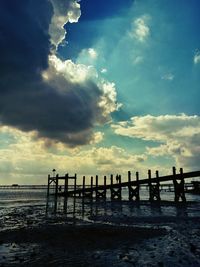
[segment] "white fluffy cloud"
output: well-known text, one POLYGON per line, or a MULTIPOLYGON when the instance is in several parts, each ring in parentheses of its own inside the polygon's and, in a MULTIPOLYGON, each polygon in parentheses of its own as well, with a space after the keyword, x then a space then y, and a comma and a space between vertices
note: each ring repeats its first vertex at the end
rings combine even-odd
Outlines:
POLYGON ((75 0, 50 0, 53 6, 53 11, 54 15, 53 15, 49 29, 49 33, 51 37, 51 41, 53 45, 57 46, 64 40, 66 32, 64 28, 64 25, 68 22, 72 23, 77 22, 81 14, 80 8, 80 4, 75 0))
POLYGON ((139 117, 139 116, 131 118, 130 122, 123 122, 113 125, 114 130, 116 134, 133 138, 137 138, 149 141, 155 141, 161 144, 153 147, 147 147, 147 154, 155 156, 171 156, 175 159, 177 164, 182 166, 198 168, 199 164, 200 156, 200 117, 196 115, 191 116, 184 114, 179 115, 168 115, 154 116, 148 115, 139 117))
POLYGON ((73 83, 82 83, 90 79, 97 78, 98 76, 96 71, 94 67, 90 66, 87 66, 83 64, 76 64, 71 60, 63 60, 59 59, 56 55, 53 55, 49 56, 49 68, 41 74, 45 80, 53 82, 55 79, 64 78, 64 79, 73 83))
MULTIPOLYGON (((54 167, 60 175, 61 175, 67 172, 71 174, 78 172, 78 176, 80 179, 82 175, 87 175, 88 179, 92 175, 99 174, 103 180, 103 175, 117 174, 116 173, 124 174, 123 179, 127 180, 127 170, 137 170, 141 169, 141 165, 145 162, 147 156, 141 155, 132 155, 121 148, 114 146, 108 148, 102 147, 96 148, 92 148, 85 150, 77 148, 71 149, 60 143, 45 144, 46 140, 38 139, 35 138, 35 132, 25 133, 19 130, 6 126, 2 126, 0 129, 1 144, 0 155, 0 161, 1 183, 13 183, 15 182, 35 184, 37 183, 46 184, 47 180, 47 175, 54 167), (7 140, 8 135, 12 141, 3 144, 3 137, 7 140)), ((96 134, 96 141, 102 138, 102 134, 98 132, 96 134)), ((77 181, 81 182, 82 180, 77 181)))
POLYGON ((139 17, 134 20, 132 24, 132 28, 130 32, 129 33, 130 37, 133 38, 137 39, 140 42, 144 42, 150 34, 150 27, 148 26, 148 22, 150 18, 150 16, 148 15, 144 15, 140 17, 139 17))

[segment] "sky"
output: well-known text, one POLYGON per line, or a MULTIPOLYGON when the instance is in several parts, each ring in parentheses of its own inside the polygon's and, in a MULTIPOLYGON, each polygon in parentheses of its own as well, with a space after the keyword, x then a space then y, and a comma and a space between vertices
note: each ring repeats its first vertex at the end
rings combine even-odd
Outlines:
POLYGON ((112 0, 108 1, 80 0, 0 0, 0 7, 0 184, 46 184, 48 174, 54 169, 61 175, 77 173, 81 180, 82 174, 88 176, 99 174, 100 180, 105 175, 121 173, 123 180, 127 180, 127 170, 134 174, 137 170, 145 179, 149 168, 154 174, 157 169, 164 175, 172 172, 172 166, 176 166, 178 172, 181 166, 186 171, 200 170, 200 110, 199 106, 200 92, 200 2, 196 0, 112 0))

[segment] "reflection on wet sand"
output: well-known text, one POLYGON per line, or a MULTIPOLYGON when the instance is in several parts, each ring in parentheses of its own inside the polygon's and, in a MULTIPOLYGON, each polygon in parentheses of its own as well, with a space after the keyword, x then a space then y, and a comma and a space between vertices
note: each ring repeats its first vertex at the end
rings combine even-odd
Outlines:
POLYGON ((147 201, 136 202, 124 201, 112 201, 100 200, 96 201, 95 199, 88 198, 80 198, 60 197, 52 196, 47 198, 46 211, 46 217, 53 215, 51 214, 62 216, 62 214, 65 215, 65 219, 70 218, 86 221, 95 221, 115 223, 122 223, 130 222, 130 218, 133 223, 142 220, 143 222, 151 220, 157 218, 157 222, 162 222, 166 218, 172 220, 172 221, 178 218, 184 217, 184 218, 188 217, 188 208, 190 205, 190 203, 174 203, 166 201, 160 202, 150 203, 147 201))
POLYGON ((199 249, 200 239, 199 226, 200 220, 199 216, 200 206, 199 202, 188 202, 184 205, 177 204, 167 201, 159 203, 150 203, 147 201, 140 201, 139 203, 132 201, 108 201, 85 198, 69 198, 49 196, 47 200, 39 205, 34 205, 26 200, 26 205, 5 208, 6 220, 1 222, 4 228, 0 235, 0 266, 18 266, 22 267, 29 266, 70 266, 105 267, 110 266, 125 267, 130 265, 139 267, 150 266, 170 266, 172 265, 181 267, 194 266, 200 266, 199 249), (5 225, 10 228, 5 229, 5 225))

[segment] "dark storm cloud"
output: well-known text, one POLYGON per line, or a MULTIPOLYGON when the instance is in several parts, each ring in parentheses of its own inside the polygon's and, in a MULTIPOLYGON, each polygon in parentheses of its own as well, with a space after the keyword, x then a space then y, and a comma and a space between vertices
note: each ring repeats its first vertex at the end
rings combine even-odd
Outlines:
POLYGON ((39 136, 67 143, 72 145, 88 143, 92 135, 92 129, 99 115, 102 111, 98 108, 98 102, 102 93, 95 83, 91 81, 75 84, 65 80, 63 93, 50 84, 44 82, 40 73, 48 68, 48 56, 50 53, 50 37, 48 33, 49 27, 53 13, 53 8, 50 2, 46 0, 1 0, 0 3, 0 101, 0 124, 13 126, 25 131, 37 130, 39 136))

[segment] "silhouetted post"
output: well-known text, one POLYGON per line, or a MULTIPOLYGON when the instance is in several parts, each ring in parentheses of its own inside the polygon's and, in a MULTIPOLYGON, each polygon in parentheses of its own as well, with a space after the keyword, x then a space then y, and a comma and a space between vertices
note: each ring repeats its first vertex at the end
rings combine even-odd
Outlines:
POLYGON ((178 187, 178 184, 176 180, 176 169, 173 165, 172 169, 173 175, 174 192, 175 194, 175 200, 174 198, 175 202, 178 202, 179 198, 178 193, 178 189, 177 191, 178 187))
POLYGON ((136 180, 137 184, 136 191, 136 201, 139 201, 140 200, 139 189, 140 191, 139 177, 139 172, 136 172, 136 180))
POLYGON ((59 177, 57 173, 56 178, 56 183, 55 194, 57 197, 58 193, 58 177, 59 177))
POLYGON ((100 198, 99 197, 98 190, 98 175, 96 175, 96 190, 95 188, 96 199, 100 198))
POLYGON ((156 170, 156 175, 157 181, 155 190, 155 194, 158 201, 162 200, 161 199, 160 196, 160 187, 159 176, 159 172, 160 171, 156 170))
POLYGON ((66 196, 68 192, 68 174, 65 174, 65 179, 64 190, 66 196))
POLYGON ((116 199, 120 200, 121 198, 121 175, 117 175, 116 178, 117 181, 119 182, 117 186, 117 183, 115 187, 114 188, 113 180, 113 176, 111 173, 111 184, 110 188, 111 192, 111 200, 115 200, 116 199))
POLYGON ((113 174, 110 175, 110 180, 111 188, 110 186, 111 196, 111 200, 115 199, 114 198, 113 191, 114 193, 113 184, 113 174))
POLYGON ((131 179, 131 173, 132 172, 128 171, 128 182, 129 196, 129 200, 132 200, 132 192, 131 179))
POLYGON ((140 173, 136 172, 136 185, 135 187, 131 185, 131 173, 132 172, 128 171, 128 183, 129 197, 129 201, 133 200, 138 201, 139 201, 139 174, 140 173))
POLYGON ((47 198, 49 196, 50 184, 50 175, 48 175, 48 183, 47 194, 47 198))
POLYGON ((176 174, 176 169, 173 165, 172 169, 174 178, 175 178, 176 174))
POLYGON ((104 176, 104 199, 106 199, 106 182, 107 178, 108 177, 104 176))
POLYGON ((184 185, 183 170, 184 169, 180 168, 180 175, 181 181, 179 182, 177 181, 176 170, 174 166, 173 168, 173 180, 174 186, 175 198, 175 202, 178 202, 180 198, 184 202, 186 201, 184 189, 184 185))
POLYGON ((185 182, 183 176, 183 168, 180 168, 180 172, 181 178, 180 186, 179 191, 180 189, 179 193, 181 198, 183 202, 186 202, 185 193, 185 182))
POLYGON ((83 176, 83 181, 82 192, 82 196, 85 197, 85 176, 83 176))
POLYGON ((93 196, 93 176, 91 176, 91 199, 93 196))
POLYGON ((118 199, 121 200, 122 198, 122 194, 121 181, 121 175, 118 175, 119 188, 118 191, 118 199))
POLYGON ((110 177, 111 185, 112 187, 113 185, 113 175, 112 173, 110 177))
POLYGON ((131 173, 132 172, 128 171, 128 179, 129 185, 131 182, 131 173))
MULTIPOLYGON (((74 191, 76 191, 77 183, 77 174, 75 174, 74 179, 74 191)), ((74 197, 76 197, 76 193, 74 193, 74 197)))
MULTIPOLYGON (((160 171, 156 170, 156 178, 159 178, 159 172, 160 171)), ((156 182, 159 183, 159 181, 156 182)))
POLYGON ((149 200, 152 201, 153 201, 152 190, 151 177, 151 170, 148 170, 148 174, 149 184, 148 182, 149 186, 149 200))

